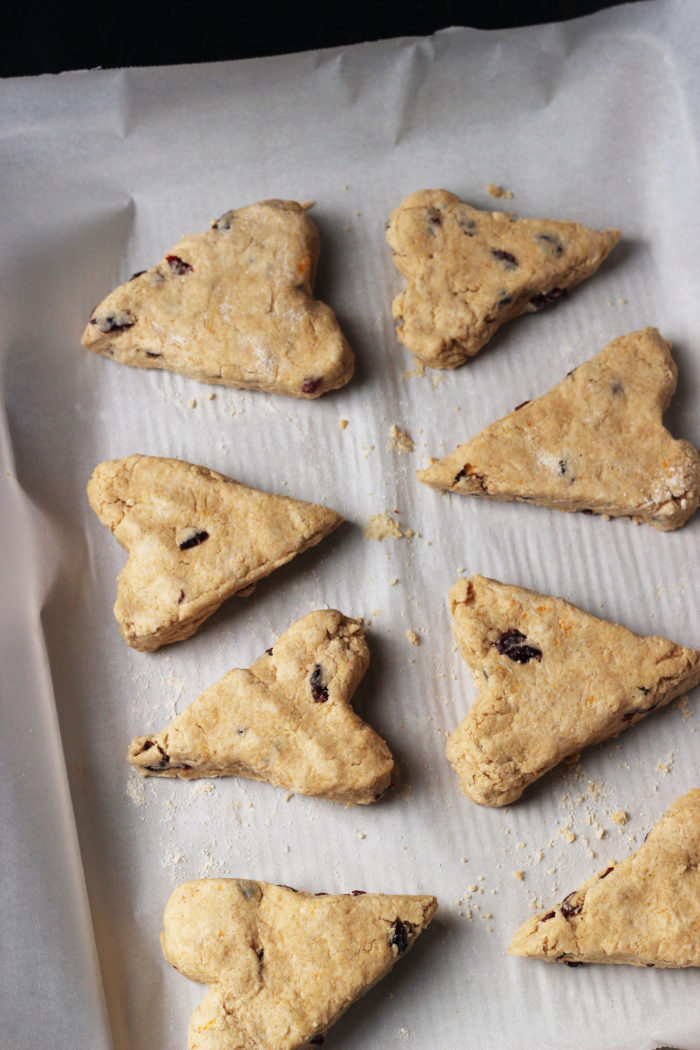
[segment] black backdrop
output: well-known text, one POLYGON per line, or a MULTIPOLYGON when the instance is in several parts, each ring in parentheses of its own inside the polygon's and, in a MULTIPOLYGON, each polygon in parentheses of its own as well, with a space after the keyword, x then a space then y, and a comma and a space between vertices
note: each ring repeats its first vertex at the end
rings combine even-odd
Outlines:
POLYGON ((0 76, 14 76, 79 69, 168 64, 257 57, 407 35, 427 35, 446 26, 459 25, 488 29, 527 25, 576 17, 615 5, 615 0, 503 0, 370 0, 272 2, 268 0, 231 0, 226 4, 188 0, 100 0, 91 6, 68 1, 62 3, 31 0, 8 0, 0 36, 0 76))

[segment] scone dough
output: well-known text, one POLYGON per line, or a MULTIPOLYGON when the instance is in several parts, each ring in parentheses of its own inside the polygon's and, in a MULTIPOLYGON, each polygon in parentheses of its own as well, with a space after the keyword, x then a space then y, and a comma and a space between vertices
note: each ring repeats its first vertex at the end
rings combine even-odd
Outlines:
POLYGON ((160 733, 134 738, 127 757, 143 774, 187 778, 237 775, 265 781, 299 793, 323 797, 348 804, 374 802, 390 785, 394 763, 386 742, 353 712, 350 701, 369 664, 369 652, 360 622, 332 609, 313 612, 294 623, 250 669, 234 669, 212 686, 160 733))
POLYGON ((626 964, 651 967, 679 967, 700 966, 700 789, 693 789, 676 801, 652 829, 640 849, 625 861, 607 868, 589 879, 554 908, 530 919, 515 934, 509 948, 511 954, 567 963, 589 962, 626 964))
POLYGON ((135 455, 98 464, 87 488, 90 505, 130 556, 118 577, 114 612, 124 639, 135 649, 150 650, 189 637, 230 595, 248 593, 256 583, 299 553, 318 543, 343 521, 339 514, 322 506, 262 492, 243 485, 208 468, 173 459, 135 455))
POLYGON ((311 297, 320 247, 319 231, 303 206, 293 201, 269 200, 225 213, 207 232, 183 237, 159 263, 117 288, 96 307, 81 339, 86 348, 130 366, 171 370, 204 382, 273 392, 299 398, 313 398, 345 384, 353 375, 354 357, 331 308, 311 297))
POLYGON ((462 202, 456 195, 443 190, 423 190, 412 193, 390 216, 386 238, 393 251, 394 264, 408 284, 393 302, 393 316, 398 320, 397 337, 421 361, 434 368, 455 368, 479 351, 503 323, 528 311, 538 311, 595 271, 619 240, 620 230, 593 231, 577 223, 515 218, 502 212, 482 212, 462 202))
POLYGON ((446 753, 459 776, 463 790, 475 803, 501 807, 518 799, 526 787, 566 757, 627 729, 653 710, 677 698, 700 682, 700 653, 660 637, 641 637, 617 624, 594 617, 563 600, 475 575, 458 581, 449 593, 454 634, 459 650, 472 671, 479 696, 460 726, 449 736, 446 753))
POLYGON ((550 391, 489 426, 441 460, 417 473, 419 480, 435 488, 502 501, 525 501, 566 511, 584 510, 644 522, 664 531, 681 527, 697 509, 700 498, 700 455, 687 440, 675 440, 661 423, 676 387, 677 369, 668 344, 652 327, 616 338, 592 359, 571 372, 550 391))
POLYGON ((205 879, 183 884, 174 891, 166 907, 161 942, 165 958, 185 976, 212 986, 190 1021, 189 1050, 290 1050, 323 1042, 323 1035, 348 1007, 391 970, 433 918, 438 904, 433 896, 399 896, 378 894, 316 895, 296 891, 288 887, 237 879, 205 879))

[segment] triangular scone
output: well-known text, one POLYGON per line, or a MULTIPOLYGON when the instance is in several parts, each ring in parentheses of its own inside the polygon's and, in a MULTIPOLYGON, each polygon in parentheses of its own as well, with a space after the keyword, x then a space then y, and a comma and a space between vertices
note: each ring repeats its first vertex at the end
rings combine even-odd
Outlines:
POLYGON ((455 640, 474 677, 478 698, 460 725, 449 737, 445 753, 459 775, 463 790, 476 803, 501 807, 518 799, 526 787, 565 758, 627 729, 651 711, 677 698, 700 682, 700 653, 660 637, 642 637, 617 624, 594 617, 563 600, 475 575, 454 584, 449 597, 455 640))
POLYGON ((673 439, 661 422, 676 387, 677 370, 668 344, 653 327, 616 338, 592 359, 575 369, 547 393, 487 427, 443 459, 416 474, 421 481, 436 488, 503 501, 526 501, 562 510, 585 510, 647 523, 662 531, 681 527, 696 510, 700 499, 700 457, 689 441, 673 439))
POLYGON ((232 879, 203 879, 180 885, 173 893, 165 910, 161 942, 165 958, 187 977, 212 986, 190 1018, 189 1050, 230 1050, 253 1047, 257 1050, 290 1050, 323 1042, 323 1035, 349 1006, 389 972, 430 922, 438 906, 433 896, 400 896, 377 894, 315 895, 265 883, 232 879))
POLYGON ((408 285, 394 300, 392 313, 398 319, 397 338, 423 362, 434 368, 455 368, 477 353, 503 323, 526 312, 537 311, 559 297, 564 291, 593 274, 621 237, 618 230, 595 231, 577 223, 517 218, 500 212, 480 211, 462 202, 452 193, 442 190, 415 191, 391 214, 387 227, 387 240, 393 251, 394 263, 408 285))
POLYGON ((516 933, 509 947, 510 954, 572 964, 586 962, 627 964, 652 967, 679 967, 700 966, 700 789, 693 789, 676 801, 652 829, 638 851, 620 864, 611 866, 589 879, 554 908, 527 921, 516 933))
POLYGON ((173 459, 135 455, 98 464, 87 487, 90 505, 130 556, 119 574, 114 612, 124 639, 135 649, 147 651, 191 636, 227 597, 249 591, 261 579, 319 541, 340 524, 342 517, 326 507, 257 491, 209 469, 173 459))
POLYGON ((268 782, 302 794, 320 796, 348 804, 373 803, 390 785, 394 761, 385 741, 354 713, 350 701, 369 664, 369 653, 360 622, 332 609, 312 612, 292 625, 250 669, 233 669, 205 692, 160 733, 135 738, 129 747, 128 759, 144 774, 186 778, 237 775, 268 782))
POLYGON ((205 233, 184 236, 157 265, 137 275, 111 293, 96 308, 81 340, 86 348, 132 366, 167 369, 201 381, 235 387, 256 389, 308 399, 344 385, 353 375, 354 358, 331 308, 311 298, 320 246, 319 232, 303 206, 293 201, 270 200, 226 213, 205 233))

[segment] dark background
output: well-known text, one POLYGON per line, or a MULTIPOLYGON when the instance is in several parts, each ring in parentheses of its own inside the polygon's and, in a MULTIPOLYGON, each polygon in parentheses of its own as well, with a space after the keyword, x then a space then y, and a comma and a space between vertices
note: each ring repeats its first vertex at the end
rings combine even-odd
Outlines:
POLYGON ((471 26, 485 29, 504 28, 573 18, 616 5, 615 0, 482 0, 380 0, 356 3, 352 0, 273 3, 269 0, 230 1, 227 5, 178 0, 160 4, 154 0, 105 0, 90 7, 68 3, 10 0, 0 36, 0 76, 17 76, 69 70, 197 62, 258 57, 409 35, 428 35, 447 26, 471 26))

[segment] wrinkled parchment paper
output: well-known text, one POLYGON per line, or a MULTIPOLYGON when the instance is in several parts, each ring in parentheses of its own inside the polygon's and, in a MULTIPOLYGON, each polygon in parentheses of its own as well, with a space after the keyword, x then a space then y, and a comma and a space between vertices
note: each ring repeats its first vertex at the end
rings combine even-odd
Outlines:
POLYGON ((618 967, 560 968, 506 955, 510 934, 538 907, 560 899, 590 874, 634 851, 671 801, 699 782, 698 698, 655 714, 630 732, 549 775, 506 811, 480 809, 462 796, 444 753, 445 739, 476 696, 470 675, 453 646, 446 598, 459 574, 477 572, 565 597, 596 614, 695 646, 700 640, 697 552, 700 517, 674 535, 586 516, 439 495, 416 482, 413 470, 550 386, 621 333, 653 323, 673 344, 681 378, 667 422, 674 433, 700 444, 700 356, 698 218, 698 9, 688 1, 630 4, 569 24, 488 33, 470 30, 262 60, 185 67, 80 73, 3 81, 2 390, 2 737, 2 1044, 10 1050, 175 1050, 186 1045, 188 1015, 205 992, 165 964, 158 943, 163 906, 176 882, 206 875, 242 876, 326 891, 433 892, 441 900, 438 917, 408 957, 332 1030, 329 1047, 433 1050, 643 1050, 661 1045, 700 1048, 699 974, 618 967), (86 353, 78 342, 93 305, 117 284, 224 211, 268 197, 312 199, 323 243, 316 294, 334 307, 358 358, 356 378, 343 389, 314 403, 209 387, 164 372, 132 370, 86 353), (357 710, 389 741, 401 769, 401 789, 373 807, 349 809, 241 780, 179 782, 141 779, 124 762, 130 736, 157 730, 230 667, 248 665, 296 618, 325 605, 367 619, 372 665, 356 697, 357 710), (83 492, 95 463, 138 451, 200 462, 260 488, 329 504, 348 520, 333 536, 262 583, 248 600, 231 599, 193 639, 149 655, 130 651, 121 640, 111 610, 123 553, 90 510, 83 492), (599 273, 551 310, 511 323, 470 363, 453 373, 419 373, 394 336, 389 304, 401 286, 383 238, 386 216, 411 190, 447 187, 477 206, 623 228, 625 238, 599 273), (384 511, 415 535, 398 540, 364 540, 366 519, 384 511), (394 424, 410 433, 415 451, 396 449, 389 434, 394 424), (497 202, 486 191, 491 182, 514 194, 497 202))

